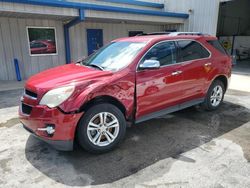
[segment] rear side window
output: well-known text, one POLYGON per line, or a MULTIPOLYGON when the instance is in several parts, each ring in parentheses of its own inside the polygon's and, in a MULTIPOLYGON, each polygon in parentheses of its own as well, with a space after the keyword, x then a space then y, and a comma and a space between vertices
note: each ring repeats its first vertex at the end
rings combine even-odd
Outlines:
POLYGON ((180 62, 188 61, 193 60, 205 58, 208 58, 210 55, 210 53, 200 44, 198 42, 186 40, 182 40, 184 41, 177 41, 178 47, 179 47, 178 60, 180 62))
POLYGON ((227 55, 227 53, 225 49, 223 47, 218 40, 209 40, 211 41, 207 41, 207 42, 222 53, 226 55, 227 55))
POLYGON ((151 49, 148 52, 144 57, 142 61, 142 62, 146 60, 157 60, 159 61, 161 66, 170 65, 176 63, 176 50, 175 43, 173 42, 162 42, 156 45, 151 49))

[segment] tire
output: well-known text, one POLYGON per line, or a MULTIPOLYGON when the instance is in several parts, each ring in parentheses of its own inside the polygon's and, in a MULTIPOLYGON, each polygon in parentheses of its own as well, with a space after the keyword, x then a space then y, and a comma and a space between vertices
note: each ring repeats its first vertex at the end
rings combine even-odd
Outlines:
POLYGON ((125 135, 126 131, 126 121, 124 116, 120 109, 113 105, 108 103, 103 103, 95 105, 88 109, 81 119, 78 124, 77 131, 77 138, 79 143, 81 147, 88 151, 92 153, 104 153, 109 151, 115 148, 123 139, 125 135))
POLYGON ((215 110, 220 106, 223 101, 225 92, 225 87, 222 81, 218 80, 215 80, 211 85, 208 90, 205 100, 203 104, 203 106, 205 109, 210 111, 215 110), (215 92, 216 91, 218 92, 215 92))

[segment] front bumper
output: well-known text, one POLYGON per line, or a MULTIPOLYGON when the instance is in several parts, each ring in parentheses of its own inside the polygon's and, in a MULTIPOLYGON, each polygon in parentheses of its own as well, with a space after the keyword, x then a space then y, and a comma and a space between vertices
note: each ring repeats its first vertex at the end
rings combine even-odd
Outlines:
POLYGON ((75 134, 75 129, 76 131, 77 124, 81 117, 83 113, 66 114, 56 108, 49 108, 46 106, 41 105, 31 106, 30 114, 26 114, 22 112, 22 108, 20 105, 19 112, 19 118, 25 129, 38 138, 53 146, 55 148, 59 150, 68 151, 73 150, 73 146, 75 134), (55 130, 54 134, 49 135, 46 131, 40 131, 49 125, 53 125, 55 130))
POLYGON ((73 143, 75 143, 71 140, 66 141, 62 140, 51 140, 43 138, 37 135, 30 129, 23 124, 24 129, 25 129, 29 132, 35 137, 47 143, 53 147, 58 150, 65 151, 72 151, 73 149, 73 143))

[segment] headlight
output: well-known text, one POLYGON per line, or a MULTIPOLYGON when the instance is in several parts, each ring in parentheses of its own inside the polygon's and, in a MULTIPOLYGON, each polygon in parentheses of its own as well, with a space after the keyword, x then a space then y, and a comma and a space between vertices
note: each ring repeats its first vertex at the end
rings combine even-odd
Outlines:
POLYGON ((54 89, 51 90, 46 93, 42 98, 40 102, 41 105, 46 105, 51 108, 58 106, 70 97, 74 91, 75 87, 73 86, 65 86, 67 87, 62 87, 54 89))

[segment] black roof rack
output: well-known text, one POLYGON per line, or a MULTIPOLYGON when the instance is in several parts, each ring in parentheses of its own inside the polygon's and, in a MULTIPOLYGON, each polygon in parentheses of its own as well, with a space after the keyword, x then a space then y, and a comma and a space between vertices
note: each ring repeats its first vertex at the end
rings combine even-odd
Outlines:
POLYGON ((169 32, 153 32, 149 33, 142 33, 135 36, 140 36, 153 35, 167 35, 171 33, 169 32))
POLYGON ((136 36, 140 36, 153 35, 165 35, 174 36, 189 35, 204 36, 208 36, 210 35, 199 32, 154 32, 150 33, 144 33, 136 35, 136 36))
POLYGON ((168 35, 174 36, 187 35, 195 35, 202 36, 207 35, 209 34, 205 34, 200 32, 172 32, 168 35))

